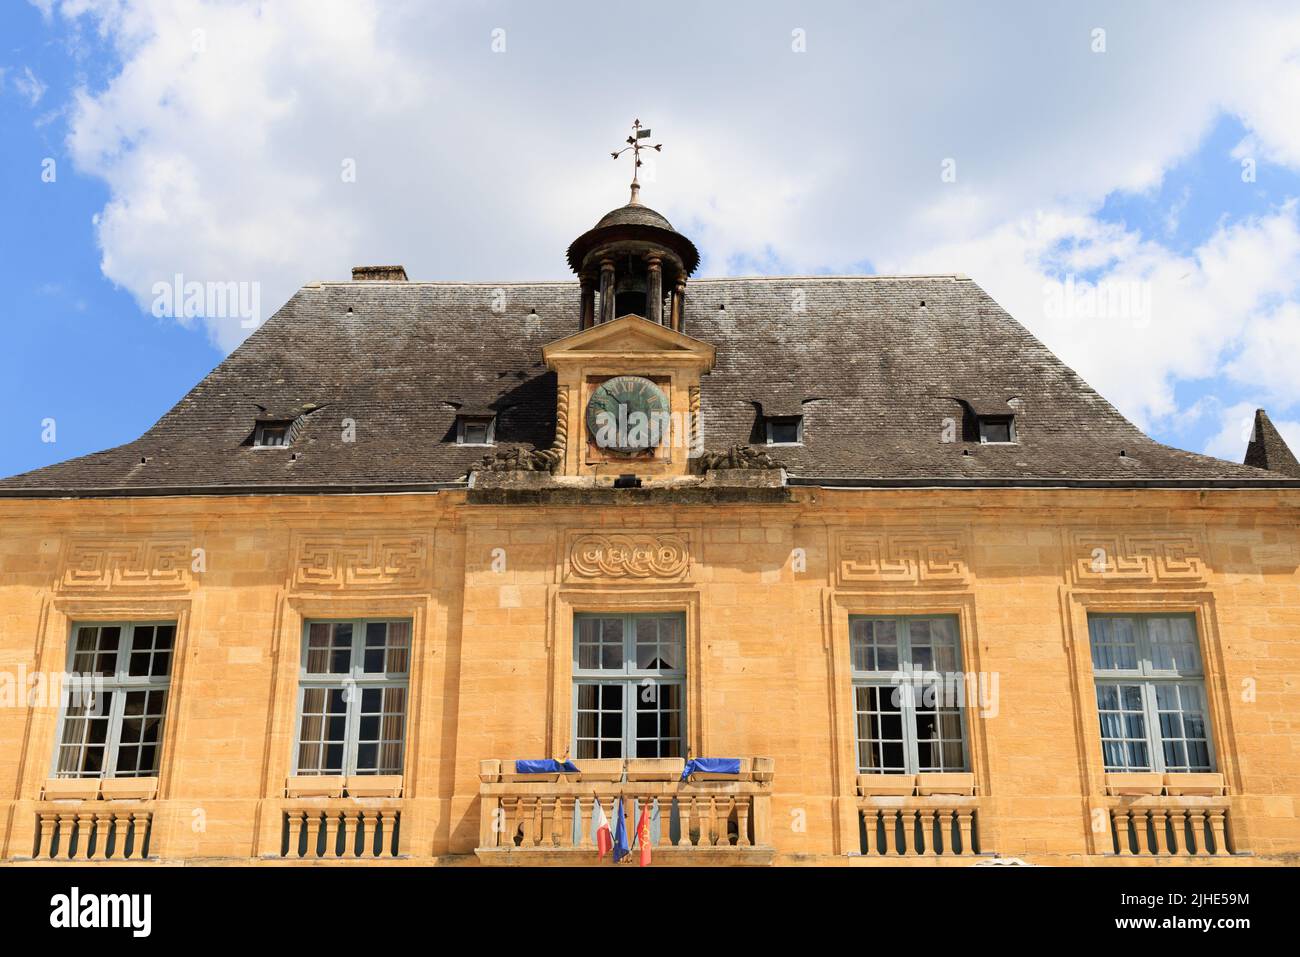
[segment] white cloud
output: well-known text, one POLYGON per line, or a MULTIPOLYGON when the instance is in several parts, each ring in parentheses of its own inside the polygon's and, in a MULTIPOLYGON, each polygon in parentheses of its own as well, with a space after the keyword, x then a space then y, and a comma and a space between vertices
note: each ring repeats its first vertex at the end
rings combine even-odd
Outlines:
POLYGON ((28 101, 28 105, 33 107, 37 105, 45 94, 47 87, 33 72, 30 67, 24 66, 22 74, 15 74, 12 80, 14 88, 28 101))
MULTIPOLYGON (((1293 400, 1300 399, 1300 384, 1289 382, 1273 348, 1300 341, 1292 306, 1256 320, 1267 304, 1300 292, 1300 219, 1293 203, 1268 216, 1221 228, 1189 255, 1179 255, 1131 231, 1084 216, 1048 212, 1005 225, 969 241, 944 245, 895 264, 899 272, 964 271, 975 277, 1008 310, 1128 416, 1145 427, 1178 419, 1174 382, 1213 376, 1242 341, 1246 343, 1240 358, 1227 367, 1232 374, 1256 388, 1261 384, 1261 369, 1268 367, 1268 382, 1293 400), (1083 300, 1073 309, 1057 308, 1057 297, 1064 293, 1062 277, 1100 268, 1086 278, 1105 295, 1093 309, 1083 300), (1109 293, 1129 294, 1127 312, 1121 295, 1110 299, 1109 293)), ((1075 289, 1087 284, 1075 279, 1075 289)))
MULTIPOLYGON (((667 145, 643 197, 691 235, 705 254, 707 272, 859 270, 910 264, 971 274, 1132 416, 1149 422, 1175 414, 1172 381, 1209 374, 1270 291, 1283 296, 1297 230, 1293 209, 1226 230, 1186 258, 1088 215, 1115 189, 1148 189, 1199 141, 1221 110, 1237 112, 1262 158, 1300 166, 1300 91, 1295 82, 1300 10, 1278 7, 1100 5, 1083 14, 1057 5, 1023 6, 1013 21, 961 3, 927 11, 905 6, 792 9, 782 4, 711 5, 666 3, 656 17, 689 29, 649 29, 642 13, 595 3, 554 10, 528 3, 494 8, 402 2, 232 4, 187 0, 63 0, 62 22, 92 25, 114 41, 124 65, 105 87, 79 93, 68 139, 78 166, 108 182, 111 198, 98 222, 104 273, 148 306, 152 284, 180 272, 190 279, 259 280, 269 310, 311 278, 343 278, 355 262, 403 262, 416 279, 519 279, 564 277, 563 248, 606 209, 624 201, 629 171, 606 158, 637 113, 667 145), (1118 351, 1097 328, 1042 321, 1044 272, 1063 268, 1152 284, 1153 321, 1118 351), (1107 28, 1107 53, 1090 52, 1091 28, 1107 28), (492 29, 506 30, 506 53, 491 53, 492 29), (807 53, 791 52, 794 27, 806 30, 807 53), (941 182, 941 163, 955 159, 957 182, 941 182), (356 160, 356 183, 340 180, 341 163, 356 160)), ((212 321, 212 336, 228 349, 246 334, 237 321, 212 321)))
MULTIPOLYGON (((1256 404, 1244 402, 1221 408, 1219 415, 1219 431, 1212 436, 1205 449, 1206 454, 1237 461, 1242 460, 1253 431, 1256 404)), ((1300 421, 1269 417, 1293 452, 1300 454, 1300 421)))

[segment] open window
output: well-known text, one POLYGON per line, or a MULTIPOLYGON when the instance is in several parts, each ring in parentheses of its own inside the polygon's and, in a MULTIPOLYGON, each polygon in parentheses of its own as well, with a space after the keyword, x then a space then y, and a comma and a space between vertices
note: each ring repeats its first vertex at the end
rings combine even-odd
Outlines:
POLYGON ((495 416, 487 415, 462 415, 457 417, 457 444, 481 446, 489 446, 495 444, 495 416))
POLYGON ((257 423, 253 438, 253 447, 258 448, 275 448, 290 445, 295 420, 282 420, 262 420, 257 423))
POLYGON ((768 445, 798 445, 803 443, 803 415, 770 415, 765 417, 766 439, 768 445))
POLYGON ((979 437, 981 444, 1010 444, 1015 442, 1014 415, 988 415, 980 414, 978 418, 979 437))

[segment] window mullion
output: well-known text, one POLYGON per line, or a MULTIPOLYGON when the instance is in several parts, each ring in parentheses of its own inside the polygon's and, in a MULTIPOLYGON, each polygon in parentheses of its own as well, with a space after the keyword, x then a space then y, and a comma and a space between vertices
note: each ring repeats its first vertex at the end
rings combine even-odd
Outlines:
POLYGON ((1153 771, 1164 773, 1165 767, 1163 745, 1163 736, 1161 731, 1154 682, 1148 680, 1141 683, 1143 705, 1147 730, 1148 745, 1151 750, 1151 766, 1153 771))
POLYGON ((111 704, 104 751, 104 759, 100 771, 100 778, 112 776, 111 770, 115 770, 120 741, 121 730, 125 701, 125 692, 119 685, 111 704))
MULTIPOLYGON (((911 774, 919 773, 919 746, 917 742, 915 704, 913 693, 915 689, 910 684, 905 691, 900 682, 896 680, 892 682, 886 681, 884 688, 891 685, 899 697, 899 709, 904 745, 904 772, 911 774)), ((899 674, 911 678, 912 653, 910 638, 910 625, 908 619, 899 619, 897 631, 899 647, 899 674)))

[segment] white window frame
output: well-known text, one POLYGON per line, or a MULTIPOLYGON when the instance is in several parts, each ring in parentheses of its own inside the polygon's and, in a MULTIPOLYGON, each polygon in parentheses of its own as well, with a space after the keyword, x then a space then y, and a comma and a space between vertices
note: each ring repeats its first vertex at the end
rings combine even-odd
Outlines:
MULTIPOLYGON (((1213 772, 1217 767, 1210 705, 1204 670, 1204 658, 1196 616, 1191 613, 1130 613, 1090 612, 1088 616, 1089 650, 1094 676, 1094 700, 1102 746, 1102 764, 1106 773, 1142 772, 1185 773, 1213 772), (1164 751, 1165 743, 1157 700, 1157 686, 1194 686, 1200 690, 1208 766, 1168 769, 1164 751), (1123 767, 1108 766, 1106 758, 1106 741, 1122 742, 1138 738, 1107 738, 1096 691, 1103 686, 1140 686, 1143 729, 1148 757, 1147 765, 1141 767, 1128 764, 1128 748, 1124 748, 1125 763, 1123 767), (1148 625, 1154 619, 1180 619, 1191 621, 1194 639, 1190 647, 1196 659, 1192 670, 1176 668, 1156 669, 1148 625), (1097 665, 1093 624, 1094 620, 1113 620, 1126 619, 1133 622, 1136 668, 1102 668, 1097 665)), ((1171 740, 1190 741, 1185 735, 1171 740)))
MULTIPOLYGON (((406 618, 377 617, 373 618, 311 619, 304 621, 300 649, 299 682, 293 746, 292 766, 294 775, 328 775, 404 774, 411 708, 410 671, 413 655, 413 622, 406 618), (386 688, 405 689, 398 767, 394 769, 358 769, 357 764, 360 741, 361 708, 365 689, 380 689, 382 698, 386 688), (327 693, 342 688, 346 701, 343 762, 340 770, 323 767, 301 767, 303 715, 307 692, 314 689, 324 689, 327 693), (406 672, 364 672, 367 626, 371 624, 404 624, 408 627, 406 672), (352 625, 349 665, 347 672, 308 672, 309 639, 312 625, 343 625, 352 625)), ((325 765, 324 751, 318 764, 325 765)), ((322 720, 329 721, 328 709, 322 720)), ((321 743, 322 750, 329 745, 321 743)))
MULTIPOLYGON (((686 670, 687 628, 685 612, 580 612, 574 614, 572 656, 571 753, 575 760, 583 758, 578 734, 579 704, 579 688, 583 685, 622 685, 622 718, 620 756, 624 759, 637 757, 637 696, 646 693, 648 686, 675 686, 681 703, 679 722, 680 738, 676 741, 678 754, 667 756, 684 757, 687 751, 688 721, 686 670), (636 664, 636 622, 640 619, 666 619, 678 619, 681 638, 680 652, 683 664, 681 669, 637 669, 636 664), (583 620, 623 619, 622 650, 622 668, 580 668, 579 642, 580 626, 583 620)), ((602 738, 598 726, 596 739, 598 752, 602 738)), ((660 736, 654 739, 662 744, 666 739, 660 736)))
MULTIPOLYGON (((907 615, 854 614, 849 616, 850 665, 852 680, 851 704, 854 718, 854 758, 859 774, 969 773, 971 767, 969 735, 964 694, 966 684, 963 672, 960 621, 957 616, 944 614, 907 615), (958 716, 961 744, 961 767, 920 767, 917 728, 918 703, 924 704, 923 694, 926 681, 922 679, 920 688, 910 683, 902 688, 899 675, 936 675, 941 679, 946 676, 938 672, 911 668, 914 659, 910 627, 917 621, 950 621, 953 630, 956 674, 961 675, 960 693, 964 698, 956 703, 955 708, 945 706, 942 710, 955 710, 958 716), (876 696, 888 689, 900 688, 898 712, 902 726, 903 769, 864 766, 861 760, 862 748, 870 745, 870 739, 860 737, 858 723, 861 717, 875 712, 858 710, 858 689, 880 688, 876 696), (861 670, 857 668, 854 652, 856 624, 860 622, 885 622, 895 622, 898 654, 898 664, 895 670, 861 670)), ((922 712, 933 710, 928 707, 921 707, 922 712)))
MULTIPOLYGON (((71 624, 66 657, 68 680, 63 686, 51 768, 51 777, 77 779, 155 777, 159 773, 167 728, 171 673, 175 666, 178 623, 174 620, 140 620, 136 621, 78 621, 71 624), (74 693, 79 697, 111 694, 104 746, 104 757, 99 772, 92 773, 60 771, 60 756, 67 744, 63 740, 68 721, 77 719, 67 713, 74 693), (120 773, 116 770, 128 692, 161 691, 163 697, 152 768, 120 773), (114 628, 121 628, 113 676, 83 673, 75 670, 77 637, 82 628, 114 628), (134 649, 136 628, 171 627, 172 635, 167 673, 160 676, 149 675, 133 676, 129 675, 131 654, 134 649)), ((88 742, 84 738, 77 746, 82 749, 80 763, 84 765, 84 752, 88 742)), ((89 730, 92 722, 85 720, 85 730, 89 730)))

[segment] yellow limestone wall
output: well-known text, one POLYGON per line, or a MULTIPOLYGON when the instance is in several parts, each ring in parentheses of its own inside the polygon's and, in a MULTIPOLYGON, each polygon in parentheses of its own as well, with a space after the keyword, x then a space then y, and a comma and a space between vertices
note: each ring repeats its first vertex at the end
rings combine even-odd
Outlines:
MULTIPOLYGON (((1088 822, 1104 787, 1086 629, 1087 611, 1188 611, 1198 615, 1218 765, 1229 786, 1233 843, 1252 854, 1228 862, 1278 862, 1300 853, 1300 495, 1295 491, 937 490, 839 491, 798 488, 786 505, 519 507, 469 505, 463 492, 422 495, 221 497, 0 501, 0 674, 63 670, 72 621, 168 617, 179 623, 152 847, 165 860, 245 861, 279 856, 279 800, 292 761, 299 645, 305 618, 404 615, 415 621, 402 842, 414 861, 471 854, 479 835, 479 759, 562 755, 569 744, 572 612, 598 609, 686 611, 688 627, 688 738, 697 755, 774 757, 772 836, 779 863, 844 861, 857 848, 848 638, 849 614, 946 612, 960 616, 964 668, 997 675, 996 713, 968 715, 983 848, 1038 863, 1104 863, 1088 822), (614 535, 652 543, 677 557, 652 570, 607 561, 614 535)), ((38 799, 51 767, 57 707, 27 708, 21 690, 0 705, 0 860, 31 857, 38 799)))

